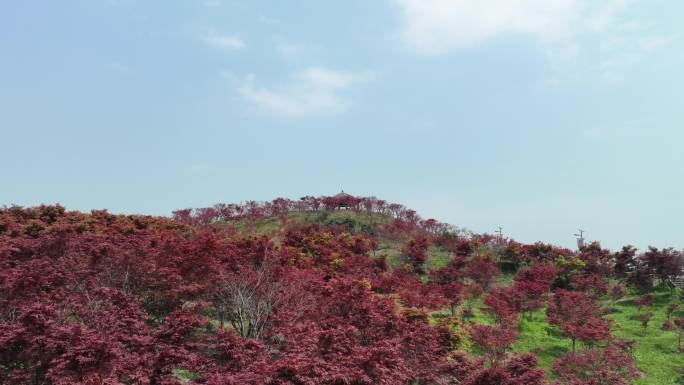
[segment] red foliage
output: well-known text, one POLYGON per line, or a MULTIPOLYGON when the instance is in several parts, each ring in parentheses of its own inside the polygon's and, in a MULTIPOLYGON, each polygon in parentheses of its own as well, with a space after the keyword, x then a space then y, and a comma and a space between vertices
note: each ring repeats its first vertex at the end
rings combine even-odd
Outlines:
POLYGON ((607 294, 608 290, 608 283, 601 275, 594 273, 590 273, 586 274, 575 274, 570 277, 570 287, 574 290, 585 292, 594 298, 597 299, 607 294))
POLYGON ((673 321, 675 328, 678 333, 678 350, 680 353, 684 353, 684 349, 682 345, 682 341, 684 334, 684 317, 680 318, 678 318, 673 321))
POLYGON ((637 289, 641 291, 647 291, 652 289, 653 285, 653 276, 651 271, 647 264, 639 260, 636 266, 632 272, 628 275, 627 280, 628 283, 633 286, 637 289))
POLYGON ((483 351, 484 355, 488 359, 492 366, 496 366, 505 359, 508 350, 518 336, 518 332, 508 327, 498 325, 494 326, 487 325, 471 324, 468 329, 469 335, 474 344, 483 351))
POLYGON ((458 282, 453 282, 441 286, 441 294, 445 299, 450 308, 452 318, 456 315, 456 308, 463 299, 464 299, 465 295, 463 291, 464 285, 458 282))
POLYGON ((666 312, 668 320, 669 320, 674 312, 678 309, 679 309, 680 305, 676 303, 671 303, 670 305, 669 303, 666 309, 666 312))
POLYGON ((663 322, 661 325, 661 329, 665 331, 670 331, 675 330, 675 325, 673 321, 668 319, 668 320, 663 321, 663 322))
POLYGON ((656 298, 652 295, 645 295, 641 296, 635 300, 634 299, 634 303, 638 308, 638 312, 640 312, 642 308, 643 307, 647 307, 651 306, 655 299, 656 298))
POLYGON ((644 333, 646 333, 647 328, 650 321, 653 315, 653 313, 651 312, 645 312, 647 313, 643 313, 639 314, 639 319, 641 323, 643 330, 644 328, 644 333))
POLYGON ((522 252, 522 258, 524 261, 531 262, 553 263, 559 256, 568 256, 573 254, 570 250, 562 248, 558 248, 552 245, 551 245, 538 242, 534 244, 521 246, 522 252))
POLYGON ((669 280, 682 274, 682 270, 684 267, 684 255, 679 251, 670 248, 662 249, 660 250, 654 247, 649 247, 649 250, 639 257, 653 276, 654 275, 663 285, 669 280))
POLYGON ((545 302, 546 296, 549 292, 558 272, 554 266, 538 264, 531 268, 519 272, 514 278, 514 283, 511 298, 517 303, 516 310, 522 313, 526 312, 531 313, 531 312, 542 308, 545 302))
POLYGON ((426 315, 421 313, 408 313, 404 315, 395 315, 393 302, 387 298, 380 298, 373 295, 366 281, 334 280, 321 293, 319 308, 308 317, 299 321, 301 326, 284 325, 272 331, 284 341, 281 348, 284 352, 283 358, 275 362, 275 384, 297 384, 301 383, 324 384, 339 382, 371 384, 375 383, 392 384, 418 379, 426 380, 438 376, 437 369, 444 364, 448 348, 444 343, 444 338, 428 324, 426 315), (327 374, 321 378, 322 372, 327 374))
POLYGON ((511 287, 503 289, 493 289, 485 299, 486 310, 495 315, 497 322, 514 322, 516 315, 522 315, 526 313, 531 317, 533 311, 541 309, 544 305, 553 283, 556 278, 559 270, 550 264, 538 264, 532 267, 521 271, 514 277, 514 283, 511 287))
MULTIPOLYGON (((81 214, 50 206, 31 209, 11 208, 0 211, 0 384, 176 384, 175 371, 185 369, 200 384, 329 384, 333 383, 384 384, 431 381, 452 374, 448 359, 455 338, 447 327, 431 327, 424 312, 399 313, 393 298, 382 298, 371 291, 369 281, 388 276, 397 277, 395 290, 414 290, 415 301, 430 308, 444 305, 442 286, 419 283, 414 274, 391 272, 368 256, 375 242, 362 235, 313 226, 293 227, 276 248, 270 237, 242 238, 220 226, 206 225, 230 217, 259 217, 265 209, 280 216, 292 203, 278 199, 268 206, 248 203, 243 206, 222 206, 194 212, 177 212, 178 217, 202 226, 190 227, 164 218, 112 215, 103 211, 81 214), (214 320, 233 324, 235 331, 226 331, 214 320)), ((415 214, 405 213, 406 220, 417 221, 415 214)))
POLYGON ((467 385, 546 385, 546 372, 542 369, 538 368, 538 358, 532 354, 526 353, 511 358, 503 365, 486 368, 482 368, 478 370, 471 370, 471 375, 460 383, 467 385))
POLYGON ((450 302, 443 294, 444 294, 442 287, 431 284, 423 284, 416 280, 411 280, 410 283, 405 283, 399 294, 400 302, 405 306, 423 308, 434 310, 438 310, 442 308, 450 302))
POLYGON ((611 338, 610 327, 610 322, 603 320, 599 314, 599 309, 592 298, 583 292, 569 291, 558 289, 555 294, 547 309, 547 315, 549 323, 560 327, 561 332, 571 338, 573 347, 573 352, 575 352, 575 344, 577 340, 587 343, 593 343, 611 338))
MULTIPOLYGON (((172 385, 180 383, 178 371, 185 371, 191 383, 239 385, 432 384, 456 382, 462 384, 545 385, 545 375, 533 355, 506 356, 517 334, 513 327, 518 314, 541 309, 558 274, 550 262, 570 251, 543 244, 521 245, 509 240, 505 245, 489 235, 468 235, 434 220, 422 220, 414 211, 376 199, 341 195, 333 197, 307 197, 294 201, 280 197, 270 202, 250 202, 174 212, 174 220, 147 216, 68 212, 62 206, 14 207, 0 209, 0 384, 172 385), (455 351, 461 338, 449 319, 431 325, 431 311, 451 307, 452 317, 463 300, 483 295, 486 308, 498 321, 496 326, 472 325, 466 329, 474 342, 491 364, 455 351), (295 223, 288 213, 343 210, 391 216, 391 224, 384 220, 367 226, 344 222, 321 225, 295 223), (385 256, 375 256, 379 235, 401 241, 411 264, 391 269, 385 256), (517 266, 533 266, 519 271, 511 287, 491 289, 499 270, 493 258, 508 255, 517 266), (422 274, 431 242, 455 254, 445 267, 422 274), (283 226, 267 235, 247 236, 265 216, 274 218, 283 226)), ((604 291, 605 251, 591 246, 580 253, 588 267, 571 278, 572 292, 558 290, 548 309, 549 320, 574 340, 590 343, 610 338, 609 323, 603 320, 592 297, 604 291)), ((677 259, 675 252, 651 250, 638 260, 643 268, 625 272, 626 276, 664 279, 677 259)), ((603 368, 587 368, 589 351, 557 364, 564 380, 603 368)), ((621 349, 611 346, 592 359, 624 362, 621 349)), ((684 329, 684 321, 672 320, 672 328, 684 329)), ((469 301, 462 314, 473 313, 469 301)), ((604 369, 611 376, 617 369, 604 369)))
POLYGON ((615 263, 613 268, 615 277, 623 279, 625 278, 632 272, 633 272, 637 265, 636 256, 637 249, 630 245, 622 247, 621 251, 615 253, 614 256, 615 263))
POLYGON ((464 275, 474 281, 474 283, 480 287, 485 291, 487 291, 500 271, 499 270, 494 262, 490 257, 477 255, 467 262, 465 269, 464 275))
POLYGON ((519 304, 516 300, 517 294, 514 289, 510 288, 505 289, 495 288, 484 298, 485 310, 494 316, 495 319, 498 324, 509 324, 514 323, 517 317, 519 309, 519 304))
POLYGON ((593 242, 580 249, 579 258, 585 262, 585 267, 584 269, 587 273, 605 277, 610 275, 613 269, 614 256, 608 249, 602 249, 598 242, 593 242))
POLYGON ((509 359, 506 365, 506 370, 509 374, 510 377, 507 385, 542 385, 546 384, 546 372, 542 369, 537 367, 539 363, 538 357, 530 353, 524 353, 509 359))
POLYGON ((412 239, 406 244, 401 249, 402 253, 406 255, 409 263, 413 266, 414 270, 418 272, 423 272, 423 265, 427 259, 427 252, 429 245, 429 238, 422 236, 412 239))
POLYGON ((441 268, 436 269, 429 272, 430 280, 438 284, 447 284, 460 281, 464 278, 466 261, 463 257, 455 257, 450 259, 446 266, 441 268))
POLYGON ((613 345, 607 347, 602 349, 590 349, 586 350, 581 353, 567 353, 556 360, 553 367, 553 371, 564 383, 572 385, 626 385, 630 383, 632 379, 639 377, 639 373, 634 366, 634 361, 628 353, 613 345))
POLYGON ((625 287, 621 284, 617 284, 610 289, 610 293, 611 299, 615 302, 621 299, 625 296, 625 287))

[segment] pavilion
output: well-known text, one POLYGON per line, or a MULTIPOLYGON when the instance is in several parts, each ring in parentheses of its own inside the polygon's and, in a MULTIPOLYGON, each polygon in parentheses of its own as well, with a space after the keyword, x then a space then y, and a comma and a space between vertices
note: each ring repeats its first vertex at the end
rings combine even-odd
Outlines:
POLYGON ((346 210, 351 208, 356 198, 353 196, 344 192, 342 189, 341 192, 337 194, 332 197, 334 201, 334 209, 344 209, 346 210))

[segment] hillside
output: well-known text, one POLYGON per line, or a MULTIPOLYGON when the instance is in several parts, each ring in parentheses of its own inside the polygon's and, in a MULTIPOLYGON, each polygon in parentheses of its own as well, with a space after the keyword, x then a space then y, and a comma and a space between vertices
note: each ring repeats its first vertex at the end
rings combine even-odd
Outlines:
POLYGON ((477 234, 434 220, 421 218, 414 210, 381 200, 341 194, 329 197, 305 197, 295 201, 279 198, 269 202, 250 202, 176 211, 171 218, 68 211, 60 206, 0 208, 0 384, 207 384, 337 385, 386 384, 544 385, 553 382, 570 385, 681 384, 684 379, 684 308, 680 292, 669 283, 682 272, 683 254, 673 249, 651 249, 640 252, 628 246, 615 253, 592 243, 577 252, 541 243, 524 244, 486 234, 477 234))
MULTIPOLYGON (((390 215, 380 214, 370 214, 345 210, 343 211, 330 211, 295 213, 290 213, 283 217, 268 217, 256 220, 253 224, 247 226, 241 220, 226 225, 235 227, 241 236, 255 236, 266 235, 277 241, 281 240, 287 229, 299 225, 314 225, 326 228, 334 228, 340 231, 345 231, 351 234, 360 234, 376 239, 378 244, 372 251, 373 256, 386 255, 389 265, 394 268, 400 267, 403 260, 401 248, 406 239, 390 235, 383 231, 387 226, 391 226, 394 220, 390 215)), ((449 250, 439 245, 429 245, 427 252, 427 259, 425 264, 428 269, 445 266, 450 256, 449 250)))

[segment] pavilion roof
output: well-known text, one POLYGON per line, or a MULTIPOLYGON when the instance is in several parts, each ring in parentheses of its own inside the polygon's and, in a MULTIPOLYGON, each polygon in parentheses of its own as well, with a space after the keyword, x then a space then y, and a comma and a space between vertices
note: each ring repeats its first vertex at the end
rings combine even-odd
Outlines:
POLYGON ((334 198, 339 199, 344 199, 353 198, 353 196, 344 192, 344 190, 342 190, 342 191, 334 196, 334 198))

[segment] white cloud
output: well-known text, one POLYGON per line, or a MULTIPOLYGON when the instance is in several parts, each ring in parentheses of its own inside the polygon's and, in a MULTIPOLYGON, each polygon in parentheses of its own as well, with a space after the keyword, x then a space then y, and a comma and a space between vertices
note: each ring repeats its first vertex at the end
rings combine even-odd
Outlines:
POLYGON ((404 27, 401 33, 402 39, 410 49, 418 53, 428 55, 444 54, 453 50, 470 47, 500 36, 514 34, 527 35, 543 42, 566 40, 583 33, 603 31, 615 22, 616 13, 629 4, 627 0, 592 1, 586 0, 393 0, 401 8, 404 18, 404 27))
POLYGON ((618 36, 613 36, 602 41, 600 45, 600 58, 595 68, 603 80, 609 83, 620 83, 625 80, 630 69, 637 65, 650 55, 651 55, 671 42, 672 39, 661 35, 651 35, 645 34, 642 30, 637 29, 634 34, 630 34, 618 36))
MULTIPOLYGON (((319 115, 329 115, 339 113, 347 109, 350 103, 343 95, 343 91, 357 84, 370 80, 373 76, 368 72, 352 72, 340 71, 319 67, 310 67, 299 72, 293 73, 285 84, 274 87, 257 86, 255 75, 250 75, 241 80, 237 80, 238 86, 238 92, 242 98, 265 110, 278 115, 295 118, 319 115)), ((235 80, 234 76, 224 73, 224 76, 235 80)))
POLYGON ((411 52, 428 56, 447 54, 459 50, 467 49, 501 37, 520 36, 529 38, 547 55, 555 72, 571 74, 595 72, 603 79, 609 82, 623 81, 629 69, 670 42, 670 38, 654 31, 653 25, 625 15, 632 4, 640 0, 413 0, 392 0, 402 12, 403 23, 399 36, 403 46, 411 52))
POLYGON ((205 43, 219 48, 231 50, 236 50, 244 48, 246 45, 244 41, 238 37, 233 35, 211 35, 204 38, 205 43))

